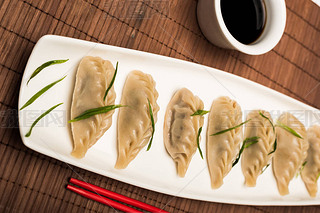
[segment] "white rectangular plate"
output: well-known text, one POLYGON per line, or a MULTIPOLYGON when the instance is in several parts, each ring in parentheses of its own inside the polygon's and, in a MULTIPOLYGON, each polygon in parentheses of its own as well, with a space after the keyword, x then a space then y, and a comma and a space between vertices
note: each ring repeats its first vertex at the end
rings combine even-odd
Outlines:
MULTIPOLYGON (((289 111, 297 117, 308 127, 319 121, 319 110, 249 80, 215 69, 201 65, 158 55, 138 51, 59 36, 48 35, 41 38, 34 48, 26 67, 21 84, 19 100, 19 108, 33 95, 43 87, 67 74, 67 78, 50 89, 30 106, 20 112, 19 117, 20 132, 24 145, 36 151, 62 161, 111 178, 141 187, 170 195, 194 199, 227 203, 255 205, 311 205, 320 204, 319 193, 315 199, 310 198, 300 177, 293 179, 290 184, 290 194, 286 196, 279 196, 271 165, 258 179, 256 187, 251 188, 245 187, 240 163, 234 167, 225 178, 222 187, 216 190, 211 189, 206 160, 202 160, 197 150, 193 158, 185 177, 181 178, 177 176, 174 162, 167 153, 163 144, 163 126, 165 110, 172 96, 177 89, 184 87, 189 89, 203 100, 206 109, 210 109, 211 104, 214 99, 224 95, 236 100, 241 106, 245 116, 251 109, 264 109, 270 111, 275 120, 283 111, 289 111), (142 150, 126 169, 122 170, 114 169, 117 156, 116 137, 117 109, 113 117, 113 125, 87 153, 83 159, 75 159, 70 154, 72 150, 72 138, 70 126, 67 122, 70 118, 70 108, 77 67, 81 59, 86 55, 99 56, 110 61, 115 65, 119 60, 119 69, 114 86, 117 96, 115 103, 119 103, 124 82, 128 73, 135 69, 151 74, 157 83, 156 87, 159 93, 158 103, 160 107, 153 144, 150 151, 142 150), (47 68, 30 81, 28 87, 26 83, 33 71, 43 63, 54 59, 70 59, 66 63, 51 66, 47 68), (35 118, 54 105, 60 102, 64 103, 40 121, 28 138, 24 136, 35 118)), ((201 147, 204 155, 206 155, 205 142, 206 131, 202 131, 201 147)), ((207 115, 203 129, 207 129, 207 115)))

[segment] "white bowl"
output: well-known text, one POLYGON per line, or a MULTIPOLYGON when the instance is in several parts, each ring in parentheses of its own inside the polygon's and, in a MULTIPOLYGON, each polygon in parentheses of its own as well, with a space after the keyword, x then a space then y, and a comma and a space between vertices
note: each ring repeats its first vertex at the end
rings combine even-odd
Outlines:
POLYGON ((285 28, 286 22, 286 11, 285 0, 264 0, 265 4, 266 14, 266 23, 263 32, 257 40, 250 44, 245 44, 241 43, 234 38, 228 30, 224 22, 221 11, 221 0, 199 0, 197 8, 197 15, 199 24, 202 31, 206 38, 212 43, 220 47, 230 49, 234 49, 247 54, 252 55, 258 55, 263 54, 269 51, 275 47, 281 38, 283 34, 285 28))

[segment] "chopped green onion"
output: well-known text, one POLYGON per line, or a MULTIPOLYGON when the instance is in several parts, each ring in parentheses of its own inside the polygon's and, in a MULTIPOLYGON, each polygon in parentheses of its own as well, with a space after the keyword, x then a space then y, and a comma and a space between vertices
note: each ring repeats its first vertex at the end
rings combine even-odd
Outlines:
POLYGON ((275 136, 276 138, 275 138, 273 150, 269 153, 267 154, 269 155, 275 152, 277 148, 277 140, 277 136, 275 136))
POLYGON ((29 81, 42 71, 43 69, 47 67, 55 64, 59 64, 64 63, 70 59, 65 59, 67 60, 54 60, 46 62, 41 65, 37 68, 36 69, 32 74, 28 81, 27 82, 27 86, 29 82, 29 81))
POLYGON ((242 146, 241 147, 238 155, 234 162, 233 161, 232 167, 233 167, 237 164, 240 159, 241 155, 245 148, 247 148, 252 145, 258 142, 258 139, 261 137, 249 137, 251 138, 246 138, 243 142, 242 146))
POLYGON ((197 110, 196 112, 191 115, 191 116, 195 116, 198 115, 202 116, 210 112, 211 111, 201 110, 197 110))
POLYGON ((30 98, 20 109, 21 110, 32 104, 35 100, 48 90, 56 84, 64 79, 67 76, 64 76, 64 77, 50 84, 43 88, 30 98))
POLYGON ((302 171, 307 163, 307 161, 306 161, 302 164, 301 168, 301 172, 302 171))
POLYGON ((275 128, 271 120, 261 112, 258 113, 264 118, 268 120, 272 126, 273 130, 273 132, 275 132, 275 128))
POLYGON ((203 160, 203 156, 202 151, 200 147, 200 136, 202 129, 202 127, 200 127, 198 131, 197 140, 197 146, 201 157, 203 160))
POLYGON ((298 173, 296 174, 296 178, 300 175, 304 168, 307 163, 307 161, 305 161, 301 166, 298 173))
MULTIPOLYGON (((260 137, 252 137, 254 138, 249 138, 251 139, 250 142, 251 143, 246 143, 244 147, 245 148, 247 148, 252 145, 258 142, 258 138, 260 137)), ((248 140, 247 142, 249 142, 248 140)))
POLYGON ((60 103, 52 107, 48 110, 42 114, 35 120, 31 126, 29 131, 25 136, 25 137, 29 137, 31 134, 33 128, 42 118, 48 114, 53 110, 60 105, 64 104, 62 103, 60 103))
POLYGON ((316 181, 314 182, 317 182, 320 176, 320 172, 319 172, 316 178, 316 181))
POLYGON ((116 64, 116 68, 112 79, 109 86, 108 87, 104 95, 103 101, 105 101, 106 98, 109 91, 113 85, 114 83, 118 68, 118 61, 116 64))
POLYGON ((209 136, 213 136, 225 133, 226 132, 230 131, 239 127, 250 121, 252 119, 250 119, 242 123, 240 123, 240 124, 230 128, 220 131, 209 136))
MULTIPOLYGON (((274 134, 275 132, 275 128, 271 120, 261 112, 258 113, 264 118, 268 120, 272 126, 274 134)), ((269 153, 267 154, 269 155, 275 152, 277 147, 277 137, 275 134, 275 138, 273 150, 269 153)))
MULTIPOLYGON (((202 129, 202 127, 200 127, 198 131, 197 138, 197 146, 201 157, 203 160, 203 156, 202 151, 200 147, 200 136, 202 129)), ((191 115, 189 116, 195 116, 199 115, 202 116, 208 113, 209 113, 209 111, 203 110, 198 110, 191 115)))
POLYGON ((288 126, 287 126, 279 121, 277 121, 277 126, 281 127, 282 128, 290 133, 295 136, 299 138, 303 139, 297 132, 288 126))
POLYGON ((147 149, 148 152, 151 147, 152 142, 155 130, 155 126, 153 114, 152 108, 150 102, 148 98, 147 101, 148 99, 149 111, 150 116, 152 127, 152 133, 147 149))
POLYGON ((269 164, 268 164, 262 169, 261 174, 271 165, 269 164))
POLYGON ((85 111, 81 114, 73 119, 68 121, 68 123, 75 122, 81 120, 86 119, 92 116, 99 114, 106 113, 117 108, 123 107, 127 107, 124 105, 110 105, 102 107, 101 107, 90 109, 85 111))

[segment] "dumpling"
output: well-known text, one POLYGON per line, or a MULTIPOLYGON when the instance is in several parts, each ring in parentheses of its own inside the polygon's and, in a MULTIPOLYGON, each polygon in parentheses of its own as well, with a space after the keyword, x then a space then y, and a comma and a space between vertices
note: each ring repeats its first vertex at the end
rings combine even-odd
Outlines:
POLYGON ((247 116, 246 120, 251 120, 245 124, 245 129, 244 138, 259 137, 258 142, 249 146, 250 147, 245 148, 242 154, 241 159, 241 165, 243 174, 245 178, 245 184, 250 187, 254 187, 256 184, 256 179, 261 173, 263 169, 268 163, 272 156, 272 154, 268 155, 274 150, 275 133, 271 124, 272 120, 270 113, 266 111, 260 110, 252 110, 247 116), (258 113, 260 112, 268 118, 265 118, 258 113))
MULTIPOLYGON (((103 100, 104 95, 113 77, 115 70, 110 61, 104 60, 99 57, 86 56, 81 60, 77 70, 76 79, 71 107, 71 117, 72 119, 81 114, 86 110, 113 104, 115 103, 116 94, 112 85, 104 102, 103 100)), ((71 127, 73 138, 73 150, 71 154, 76 158, 80 158, 84 157, 88 149, 97 142, 97 141, 110 127, 112 123, 112 117, 114 110, 107 113, 95 115, 86 119, 71 123, 71 127)))
POLYGON ((303 139, 299 138, 286 130, 278 126, 276 127, 277 141, 277 148, 274 154, 272 162, 273 167, 273 171, 277 184, 280 195, 285 195, 289 193, 288 187, 289 183, 294 176, 298 171, 307 156, 308 144, 306 137, 306 131, 304 125, 295 117, 289 113, 284 113, 279 117, 278 121, 283 124, 289 127, 298 133, 303 139))
POLYGON ((198 115, 196 116, 190 116, 198 110, 203 110, 204 105, 202 101, 198 97, 193 95, 192 92, 185 88, 182 88, 175 93, 172 98, 167 107, 166 113, 165 115, 164 130, 163 134, 164 138, 164 144, 167 151, 176 163, 177 168, 177 172, 180 177, 184 177, 194 153, 196 152, 197 148, 197 136, 199 128, 202 127, 204 120, 203 116, 198 115))
POLYGON ((320 128, 319 124, 314 126, 310 127, 307 132, 307 137, 309 144, 308 155, 305 161, 307 162, 302 170, 301 174, 302 180, 303 180, 308 191, 311 197, 315 197, 317 192, 318 187, 317 186, 317 182, 318 176, 320 172, 320 128))
POLYGON ((213 101, 209 114, 207 134, 207 149, 206 147, 207 160, 211 181, 212 188, 219 188, 223 183, 223 178, 228 174, 232 167, 232 164, 238 154, 243 137, 242 126, 219 135, 211 136, 212 134, 234 127, 242 122, 242 112, 240 107, 236 101, 232 100, 228 97, 220 97, 213 101))
POLYGON ((118 118, 117 131, 118 157, 114 168, 121 169, 126 168, 130 162, 134 159, 142 148, 147 145, 152 134, 152 125, 149 111, 148 98, 152 107, 154 122, 157 122, 157 112, 159 111, 159 107, 156 102, 158 97, 158 93, 155 87, 155 82, 151 75, 138 71, 133 71, 128 74, 123 90, 121 101, 121 105, 127 105, 127 107, 120 108, 118 118))

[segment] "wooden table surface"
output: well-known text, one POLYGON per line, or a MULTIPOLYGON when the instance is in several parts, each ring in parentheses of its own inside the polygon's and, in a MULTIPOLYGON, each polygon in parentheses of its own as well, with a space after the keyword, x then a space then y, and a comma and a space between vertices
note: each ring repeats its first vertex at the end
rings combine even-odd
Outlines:
POLYGON ((110 1, 78 0, 71 1, 59 0, 34 1, 30 0, 0 0, 0 101, 1 124, 0 133, 0 212, 115 212, 112 208, 87 199, 65 189, 68 178, 82 176, 86 181, 164 209, 170 212, 287 212, 320 212, 319 206, 300 207, 275 207, 230 205, 179 198, 154 192, 127 184, 71 166, 28 149, 22 143, 17 125, 17 103, 21 79, 26 63, 35 44, 42 35, 49 34, 61 35, 144 51, 181 59, 221 69, 262 84, 317 108, 320 108, 320 8, 309 0, 287 0, 287 23, 285 32, 279 44, 269 53, 259 56, 250 56, 234 51, 219 48, 209 43, 200 32, 196 17, 197 0, 176 0, 172 1, 148 0, 116 0, 110 1))

